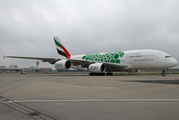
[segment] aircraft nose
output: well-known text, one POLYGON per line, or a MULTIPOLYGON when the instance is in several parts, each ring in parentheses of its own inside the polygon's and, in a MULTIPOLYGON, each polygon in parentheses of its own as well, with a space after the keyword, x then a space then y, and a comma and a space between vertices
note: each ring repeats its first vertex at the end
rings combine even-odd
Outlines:
POLYGON ((178 61, 177 60, 173 58, 172 62, 173 66, 174 66, 178 65, 178 61))

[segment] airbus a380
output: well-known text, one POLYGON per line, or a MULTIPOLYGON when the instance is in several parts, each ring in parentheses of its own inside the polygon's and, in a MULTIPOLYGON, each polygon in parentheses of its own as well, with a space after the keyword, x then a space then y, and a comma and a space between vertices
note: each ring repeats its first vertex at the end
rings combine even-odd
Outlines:
POLYGON ((47 58, 31 57, 10 56, 4 56, 4 58, 11 58, 32 59, 41 60, 44 62, 49 62, 50 64, 54 64, 54 65, 57 70, 66 70, 71 68, 81 70, 85 70, 90 72, 89 75, 98 75, 96 74, 105 75, 112 75, 112 72, 118 71, 137 72, 137 70, 161 70, 163 71, 161 75, 164 76, 166 75, 165 70, 169 68, 174 67, 178 64, 177 60, 172 57, 168 54, 162 51, 149 49, 133 50, 127 51, 109 52, 93 54, 73 55, 72 56, 68 50, 67 50, 58 37, 54 37, 54 42, 55 42, 58 54, 64 57, 64 59, 47 58))

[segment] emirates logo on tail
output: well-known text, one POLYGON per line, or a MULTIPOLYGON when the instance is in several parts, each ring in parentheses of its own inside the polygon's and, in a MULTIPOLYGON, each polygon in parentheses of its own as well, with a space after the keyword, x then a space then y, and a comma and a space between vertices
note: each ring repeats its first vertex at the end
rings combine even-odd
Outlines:
POLYGON ((54 37, 54 42, 55 42, 58 54, 59 54, 67 58, 68 59, 70 59, 71 55, 68 51, 63 45, 61 41, 58 37, 54 37))

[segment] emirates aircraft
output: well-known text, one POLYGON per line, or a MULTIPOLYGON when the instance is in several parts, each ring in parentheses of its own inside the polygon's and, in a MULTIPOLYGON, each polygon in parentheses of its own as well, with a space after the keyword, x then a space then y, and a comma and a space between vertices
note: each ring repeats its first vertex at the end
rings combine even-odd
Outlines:
POLYGON ((149 49, 134 50, 124 51, 111 52, 99 53, 91 54, 75 55, 71 55, 71 53, 67 50, 58 37, 54 37, 54 42, 55 42, 58 54, 62 56, 63 59, 49 58, 30 57, 10 56, 2 56, 5 58, 13 58, 28 59, 32 59, 41 60, 44 62, 49 62, 50 64, 54 64, 55 68, 58 70, 67 70, 71 68, 79 70, 85 70, 90 72, 89 75, 106 75, 110 75, 114 74, 112 72, 118 71, 137 72, 137 70, 160 70, 162 71, 161 75, 164 76, 166 75, 165 70, 169 68, 174 67, 178 64, 177 60, 172 57, 168 54, 162 51, 149 49))

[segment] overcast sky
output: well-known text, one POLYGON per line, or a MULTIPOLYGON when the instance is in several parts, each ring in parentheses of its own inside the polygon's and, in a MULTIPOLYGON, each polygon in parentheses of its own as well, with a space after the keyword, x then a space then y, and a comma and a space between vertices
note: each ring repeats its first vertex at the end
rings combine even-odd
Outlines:
MULTIPOLYGON (((59 58, 58 57, 53 39, 54 36, 59 36, 63 43, 71 53, 73 55, 88 53, 111 52, 138 49, 156 49, 161 50, 171 55, 179 61, 179 1, 177 0, 104 0, 0 0, 0 54, 11 55, 41 57, 46 57, 59 58)), ((5 61, 1 55, 0 60, 0 65, 8 66, 12 64, 18 65, 20 67, 24 67, 35 66, 36 60, 5 59, 5 61)), ((54 66, 40 61, 40 67, 52 67, 54 66)))

